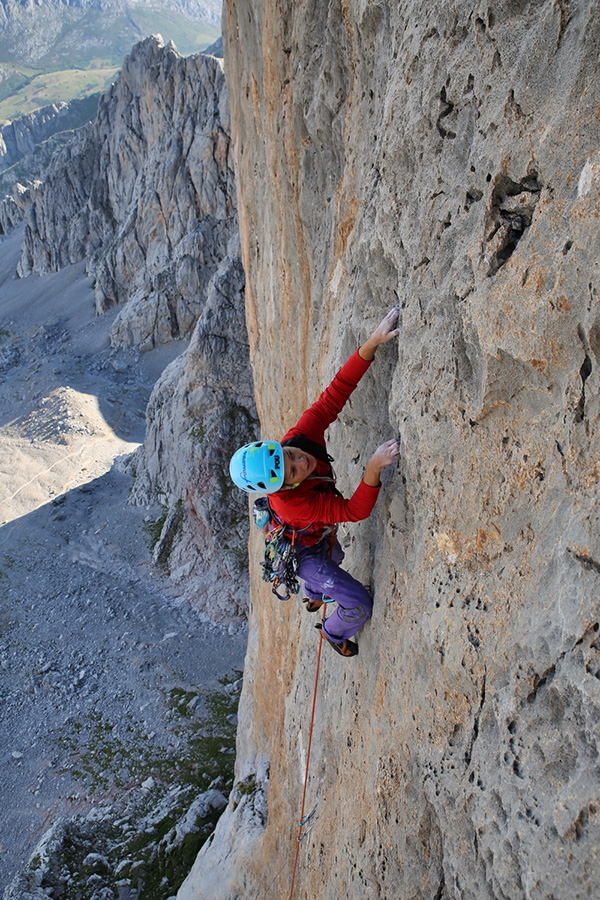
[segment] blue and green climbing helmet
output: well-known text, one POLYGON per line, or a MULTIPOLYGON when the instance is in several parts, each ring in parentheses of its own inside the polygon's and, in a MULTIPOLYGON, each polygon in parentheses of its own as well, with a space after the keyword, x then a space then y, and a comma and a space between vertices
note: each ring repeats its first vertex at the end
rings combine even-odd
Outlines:
POLYGON ((280 443, 276 441, 259 441, 245 445, 237 450, 230 461, 230 475, 235 484, 244 491, 251 492, 274 493, 282 486, 284 479, 284 462, 283 451, 280 443))

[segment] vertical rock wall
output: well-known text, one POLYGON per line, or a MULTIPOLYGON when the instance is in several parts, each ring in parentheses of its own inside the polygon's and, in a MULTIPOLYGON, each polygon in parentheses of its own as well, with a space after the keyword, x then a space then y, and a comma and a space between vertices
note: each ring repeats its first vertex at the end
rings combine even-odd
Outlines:
MULTIPOLYGON (((360 657, 346 662, 325 647, 306 804, 317 809, 300 851, 294 898, 386 898, 569 898, 594 896, 600 874, 598 731, 600 712, 599 374, 600 370, 600 135, 599 90, 600 10, 597 2, 561 2, 424 3, 353 0, 227 0, 224 10, 225 53, 234 133, 247 312, 258 409, 264 435, 280 435, 397 298, 403 331, 397 348, 384 348, 329 437, 342 491, 351 492, 373 447, 398 431, 404 440, 399 471, 389 473, 371 521, 340 529, 349 568, 375 591, 375 616, 360 635, 360 657)), ((317 645, 313 622, 294 602, 279 604, 258 578, 259 541, 251 535, 252 617, 238 740, 237 791, 179 898, 287 897, 295 852, 317 645)))

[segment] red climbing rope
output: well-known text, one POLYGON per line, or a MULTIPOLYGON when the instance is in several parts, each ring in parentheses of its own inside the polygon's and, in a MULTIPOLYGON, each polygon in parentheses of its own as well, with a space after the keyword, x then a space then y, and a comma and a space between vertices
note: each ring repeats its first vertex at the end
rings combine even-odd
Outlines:
MULTIPOLYGON (((294 889, 296 873, 299 856, 300 844, 304 835, 303 829, 307 821, 305 818, 305 806, 311 750, 314 723, 320 666, 322 649, 324 640, 322 629, 321 628, 317 659, 310 724, 304 782, 300 817, 295 856, 289 899, 292 900, 294 889)), ((324 622, 326 617, 326 604, 324 603, 322 609, 322 622, 324 622)))

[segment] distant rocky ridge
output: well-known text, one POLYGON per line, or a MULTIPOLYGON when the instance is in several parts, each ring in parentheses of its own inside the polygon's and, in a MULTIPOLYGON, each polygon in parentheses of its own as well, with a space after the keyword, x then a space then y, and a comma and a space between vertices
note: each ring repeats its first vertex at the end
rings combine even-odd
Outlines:
POLYGON ((23 220, 27 199, 29 195, 29 189, 18 183, 12 186, 12 193, 6 194, 0 202, 0 235, 6 235, 23 220))
POLYGON ((117 65, 134 42, 144 37, 149 14, 166 16, 166 20, 178 20, 180 27, 187 23, 206 23, 218 29, 220 21, 221 0, 102 0, 7 0, 0 0, 0 63, 16 63, 37 68, 61 68, 61 60, 67 69, 83 59, 87 61, 112 59, 117 65))
MULTIPOLYGON (((142 6, 154 6, 161 5, 155 0, 130 0, 126 2, 122 0, 34 0, 0 0, 0 21, 5 23, 22 12, 35 6, 58 10, 61 6, 66 8, 81 9, 92 8, 104 11, 142 6)), ((221 2, 217 0, 170 0, 169 5, 173 10, 183 11, 191 17, 200 20, 212 19, 216 21, 220 20, 221 2)))
POLYGON ((97 119, 55 157, 43 183, 33 192, 28 212, 19 274, 46 273, 86 258, 96 284, 96 304, 99 313, 116 304, 127 304, 114 327, 114 342, 150 349, 154 344, 190 336, 202 308, 207 287, 226 251, 231 236, 237 232, 234 179, 229 153, 228 104, 221 62, 211 56, 200 55, 183 59, 172 46, 165 47, 159 38, 149 38, 132 49, 114 86, 100 100, 97 119))
POLYGON ((112 327, 113 346, 126 345, 142 351, 172 340, 190 339, 188 350, 162 374, 148 406, 146 443, 130 465, 136 477, 132 500, 141 503, 158 498, 165 506, 164 528, 155 550, 155 560, 171 572, 179 592, 187 595, 212 621, 233 622, 247 610, 248 578, 245 551, 247 503, 223 475, 230 452, 257 432, 244 312, 244 276, 240 257, 235 184, 230 151, 228 101, 221 61, 210 54, 184 58, 158 38, 149 38, 133 48, 111 90, 101 98, 97 117, 57 153, 42 182, 32 188, 26 202, 26 223, 19 274, 45 273, 84 259, 95 282, 96 306, 100 315, 116 303, 122 307, 112 327))
POLYGON ((22 220, 31 189, 35 182, 43 178, 46 169, 59 148, 71 142, 73 138, 73 132, 96 116, 99 95, 91 95, 84 99, 44 107, 37 112, 3 124, 0 128, 0 234, 6 234, 22 220))
POLYGON ((53 104, 21 118, 0 125, 0 172, 13 166, 25 157, 33 154, 37 146, 58 132, 69 132, 94 119, 97 113, 99 95, 95 94, 81 100, 74 100, 69 103, 53 104))

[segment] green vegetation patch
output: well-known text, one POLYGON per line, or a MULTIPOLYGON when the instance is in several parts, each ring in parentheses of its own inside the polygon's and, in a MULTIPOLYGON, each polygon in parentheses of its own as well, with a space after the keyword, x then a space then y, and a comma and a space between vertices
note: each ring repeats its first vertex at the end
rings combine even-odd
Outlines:
POLYGON ((206 434, 206 429, 203 423, 200 423, 191 429, 189 433, 191 438, 201 444, 204 442, 206 434))
POLYGON ((213 786, 226 796, 233 787, 235 732, 241 673, 235 671, 231 678, 221 680, 221 689, 201 692, 174 685, 164 696, 172 717, 171 731, 180 741, 176 748, 151 742, 133 722, 117 734, 114 724, 92 712, 71 723, 58 742, 64 761, 61 769, 82 782, 88 793, 117 796, 109 807, 102 799, 89 816, 76 816, 56 833, 42 854, 28 863, 27 877, 43 890, 51 887, 55 897, 86 900, 91 892, 113 891, 117 897, 124 891, 135 891, 140 900, 166 900, 177 892, 205 841, 213 831, 221 812, 219 805, 213 806, 204 795, 213 786), (202 703, 202 717, 197 717, 198 701, 202 703), (128 790, 117 790, 127 784, 128 790))
POLYGON ((117 732, 114 725, 98 713, 93 712, 69 724, 68 732, 56 739, 64 760, 60 771, 82 782, 91 797, 115 789, 123 789, 150 776, 164 783, 171 782, 175 777, 179 784, 205 790, 215 778, 232 778, 236 727, 227 718, 233 719, 237 711, 238 695, 227 690, 222 693, 189 692, 181 688, 172 688, 167 699, 169 707, 178 714, 172 729, 181 742, 176 751, 168 746, 162 747, 145 736, 139 725, 131 720, 117 732), (200 720, 195 714, 191 701, 197 697, 205 714, 200 720))
MULTIPOLYGON (((84 69, 72 69, 39 74, 30 78, 9 94, 0 95, 0 120, 12 120, 54 103, 67 102, 74 99, 79 99, 107 90, 115 79, 119 69, 113 66, 104 68, 84 69)), ((4 87, 3 82, 0 87, 4 87)))
MULTIPOLYGON (((0 101, 4 100, 24 88, 39 74, 39 70, 18 66, 12 66, 0 64, 0 101)), ((0 113, 0 120, 4 117, 0 113)))
POLYGON ((144 522, 143 529, 147 539, 150 553, 152 553, 160 538, 167 516, 167 508, 163 506, 163 512, 157 519, 150 519, 144 522))

